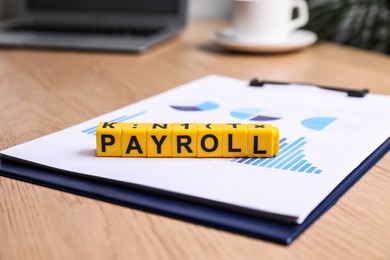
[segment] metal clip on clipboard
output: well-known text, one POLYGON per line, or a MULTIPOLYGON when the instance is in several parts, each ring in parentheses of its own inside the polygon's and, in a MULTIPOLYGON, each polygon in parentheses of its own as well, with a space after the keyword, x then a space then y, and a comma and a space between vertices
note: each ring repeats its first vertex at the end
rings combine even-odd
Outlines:
POLYGON ((365 96, 368 92, 369 94, 369 89, 360 89, 362 90, 351 89, 339 87, 325 86, 307 83, 303 83, 285 82, 274 81, 264 80, 260 80, 256 78, 255 78, 250 81, 249 86, 258 87, 262 87, 266 84, 283 85, 289 85, 296 84, 310 86, 317 87, 323 89, 335 91, 345 92, 350 97, 357 97, 361 98, 365 96))

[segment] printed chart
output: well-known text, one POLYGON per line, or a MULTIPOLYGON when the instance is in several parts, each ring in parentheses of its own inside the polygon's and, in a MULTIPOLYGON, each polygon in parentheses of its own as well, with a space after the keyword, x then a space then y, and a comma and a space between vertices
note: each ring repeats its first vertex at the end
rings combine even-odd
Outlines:
POLYGON ((233 111, 229 114, 232 116, 239 119, 243 119, 253 121, 271 121, 281 119, 280 117, 271 116, 260 113, 260 112, 264 111, 264 109, 256 108, 245 108, 247 109, 242 109, 233 111))
POLYGON ((205 111, 215 109, 219 107, 219 105, 213 102, 207 101, 205 101, 205 102, 194 105, 170 105, 171 108, 182 111, 205 111))
POLYGON ((312 117, 314 118, 310 118, 304 119, 301 123, 302 125, 309 129, 320 131, 332 123, 337 119, 333 117, 312 117))
POLYGON ((372 94, 360 99, 323 90, 297 86, 282 88, 270 86, 266 88, 248 88, 248 82, 221 76, 209 76, 90 120, 75 126, 2 151, 2 155, 61 170, 105 179, 147 187, 209 202, 216 202, 220 205, 233 205, 238 208, 249 209, 254 212, 276 214, 287 221, 302 223, 306 218, 340 182, 362 163, 379 145, 386 141, 390 134, 389 115, 389 97, 372 94), (279 154, 272 158, 214 158, 210 159, 188 158, 134 158, 96 157, 96 128, 100 121, 128 122, 132 121, 145 122, 200 122, 231 123, 232 121, 246 123, 271 123, 279 128, 281 136, 279 154))
POLYGON ((312 163, 305 159, 306 155, 305 156, 303 148, 307 143, 305 137, 301 137, 291 143, 287 143, 287 138, 282 138, 280 141, 280 151, 278 155, 272 158, 234 158, 229 160, 236 163, 262 167, 285 170, 295 172, 301 172, 319 174, 323 171, 312 164, 312 163))

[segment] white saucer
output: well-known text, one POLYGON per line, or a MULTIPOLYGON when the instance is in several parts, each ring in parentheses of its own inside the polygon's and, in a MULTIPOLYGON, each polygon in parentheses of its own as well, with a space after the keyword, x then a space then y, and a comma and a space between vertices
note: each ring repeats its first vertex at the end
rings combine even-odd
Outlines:
POLYGON ((219 46, 227 49, 245 52, 262 53, 273 53, 294 51, 302 49, 312 44, 317 41, 317 36, 314 32, 302 29, 294 31, 288 39, 284 42, 266 42, 251 40, 241 39, 234 36, 234 32, 233 28, 228 28, 213 33, 209 36, 209 40, 213 43, 219 46))

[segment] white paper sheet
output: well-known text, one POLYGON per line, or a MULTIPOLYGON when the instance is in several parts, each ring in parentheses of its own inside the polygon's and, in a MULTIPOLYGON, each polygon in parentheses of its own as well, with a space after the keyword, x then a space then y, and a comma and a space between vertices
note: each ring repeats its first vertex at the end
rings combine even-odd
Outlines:
POLYGON ((390 136, 390 97, 370 94, 363 98, 352 98, 343 93, 302 86, 278 86, 268 85, 262 88, 249 87, 248 82, 220 76, 209 76, 142 101, 53 134, 1 151, 4 155, 72 172, 146 186, 206 200, 210 203, 216 202, 261 215, 267 213, 278 215, 281 220, 302 223, 309 214, 338 184, 370 154, 390 136), (101 121, 144 122, 213 122, 270 123, 280 128, 281 136, 281 153, 273 159, 189 159, 167 158, 163 159, 149 158, 104 158, 95 156, 95 127, 101 121))

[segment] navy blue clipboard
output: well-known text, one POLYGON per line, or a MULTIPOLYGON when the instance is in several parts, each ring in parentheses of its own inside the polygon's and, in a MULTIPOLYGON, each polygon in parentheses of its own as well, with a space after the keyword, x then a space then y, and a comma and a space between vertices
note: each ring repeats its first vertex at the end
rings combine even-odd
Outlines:
POLYGON ((165 196, 112 183, 97 180, 77 175, 68 174, 58 171, 30 165, 5 159, 0 159, 0 175, 64 191, 145 211, 224 230, 252 237, 259 238, 283 244, 289 244, 303 232, 327 210, 335 204, 340 197, 389 151, 390 147, 390 137, 340 183, 308 217, 302 224, 287 224, 264 219, 227 210, 165 196))

